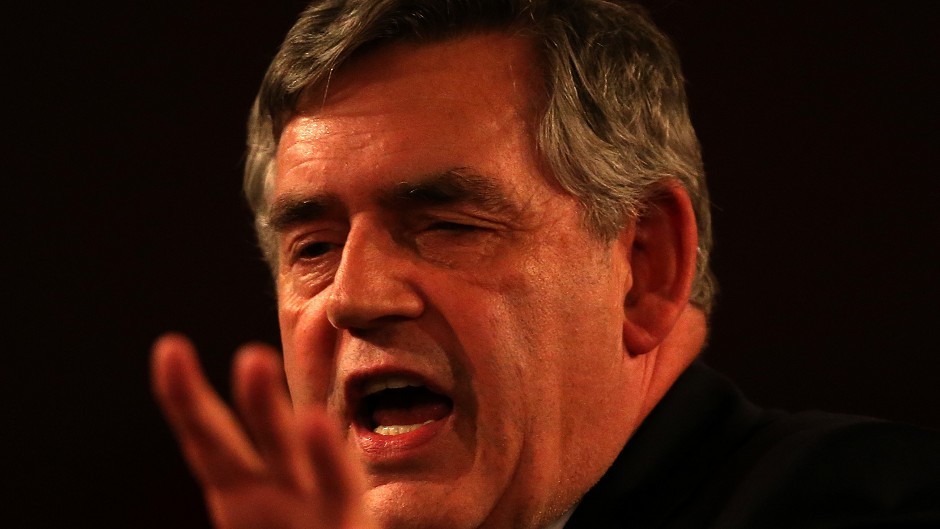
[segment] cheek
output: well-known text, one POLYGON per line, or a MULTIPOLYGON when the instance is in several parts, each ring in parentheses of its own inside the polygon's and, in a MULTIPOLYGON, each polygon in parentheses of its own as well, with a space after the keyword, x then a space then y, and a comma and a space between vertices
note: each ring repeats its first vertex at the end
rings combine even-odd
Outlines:
MULTIPOLYGON (((583 402, 606 392, 607 380, 618 380, 623 360, 621 342, 622 304, 610 265, 602 255, 564 266, 554 266, 546 254, 530 265, 531 275, 525 286, 510 292, 505 298, 506 312, 517 324, 519 377, 532 391, 528 398, 544 411, 543 415, 572 416, 568 408, 581 406, 583 402)), ((555 260, 569 263, 576 260, 555 260)))
POLYGON ((478 401, 479 424, 488 440, 500 439, 500 443, 505 443, 503 455, 508 456, 516 447, 519 436, 533 429, 533 420, 538 414, 541 401, 545 393, 541 387, 550 377, 544 364, 550 356, 541 340, 543 327, 543 311, 533 294, 536 292, 530 279, 519 267, 510 272, 500 274, 498 280, 486 285, 477 284, 461 289, 461 295, 442 296, 448 303, 441 308, 460 343, 453 350, 462 351, 467 365, 468 383, 478 401))
POLYGON ((333 372, 335 333, 326 316, 324 304, 325 296, 306 299, 281 290, 279 294, 279 307, 278 311, 284 359, 284 367, 291 396, 295 405, 316 403, 325 404, 333 378, 333 372))

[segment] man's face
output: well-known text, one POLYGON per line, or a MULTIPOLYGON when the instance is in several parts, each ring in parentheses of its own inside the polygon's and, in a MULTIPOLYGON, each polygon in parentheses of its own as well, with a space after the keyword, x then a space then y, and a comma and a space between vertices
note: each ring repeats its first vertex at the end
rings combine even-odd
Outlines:
POLYGON ((626 293, 630 285, 629 252, 620 241, 606 244, 584 229, 579 203, 555 185, 538 159, 533 135, 539 83, 535 57, 526 41, 497 35, 482 35, 430 45, 394 44, 362 56, 335 72, 326 91, 308 93, 281 138, 271 217, 279 239, 278 298, 286 373, 295 405, 322 404, 341 422, 349 449, 364 466, 368 481, 367 506, 387 527, 523 527, 556 519, 601 476, 638 422, 637 390, 643 385, 624 352, 621 333, 626 293))

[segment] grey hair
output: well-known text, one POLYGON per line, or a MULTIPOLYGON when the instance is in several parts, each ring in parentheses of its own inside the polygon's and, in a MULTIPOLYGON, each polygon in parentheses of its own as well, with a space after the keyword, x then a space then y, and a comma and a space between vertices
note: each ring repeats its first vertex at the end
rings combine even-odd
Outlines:
POLYGON ((288 33, 265 76, 250 115, 244 189, 255 218, 256 229, 263 254, 274 270, 277 265, 276 239, 266 223, 275 170, 277 144, 286 123, 294 113, 303 90, 327 85, 333 71, 354 55, 391 41, 433 42, 481 31, 500 31, 529 38, 541 55, 545 92, 537 140, 539 152, 560 186, 579 199, 584 207, 586 227, 610 241, 629 220, 643 214, 645 205, 665 185, 676 182, 688 192, 696 215, 699 244, 691 302, 709 314, 718 287, 709 267, 709 255, 712 244, 710 206, 699 144, 690 121, 679 57, 667 36, 657 29, 643 8, 626 2, 603 0, 321 0, 308 6, 288 33))

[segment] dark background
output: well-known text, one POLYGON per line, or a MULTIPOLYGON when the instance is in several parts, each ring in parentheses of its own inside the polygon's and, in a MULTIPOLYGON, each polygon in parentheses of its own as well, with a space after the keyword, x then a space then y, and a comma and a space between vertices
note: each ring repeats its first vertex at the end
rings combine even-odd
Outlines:
MULTIPOLYGON (((274 302, 239 192, 245 118, 262 73, 302 2, 252 2, 30 3, 6 13, 3 33, 5 123, 3 169, 6 222, 6 335, 1 387, 5 406, 3 474, 15 527, 47 527, 66 520, 69 527, 207 527, 199 494, 149 393, 147 364, 150 342, 166 329, 186 332, 196 340, 213 380, 227 396, 228 365, 233 348, 247 340, 277 341, 274 302)), ((793 409, 816 408, 883 417, 940 429, 937 334, 938 148, 937 127, 938 15, 931 2, 844 1, 742 2, 649 1, 655 20, 674 37, 685 63, 693 119, 701 138, 715 209, 715 266, 722 288, 707 360, 736 381, 758 404, 793 409)))

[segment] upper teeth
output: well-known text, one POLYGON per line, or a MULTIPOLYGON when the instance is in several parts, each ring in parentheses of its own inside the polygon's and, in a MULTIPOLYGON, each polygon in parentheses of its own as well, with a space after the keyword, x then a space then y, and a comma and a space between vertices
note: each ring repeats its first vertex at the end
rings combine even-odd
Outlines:
POLYGON ((364 394, 368 396, 386 389, 397 389, 407 387, 423 387, 423 384, 415 380, 399 376, 391 376, 389 377, 372 381, 366 384, 364 388, 364 394))
POLYGON ((399 435, 411 432, 425 425, 432 423, 434 420, 428 420, 420 424, 404 425, 380 425, 374 428, 372 431, 380 435, 393 436, 399 435))

